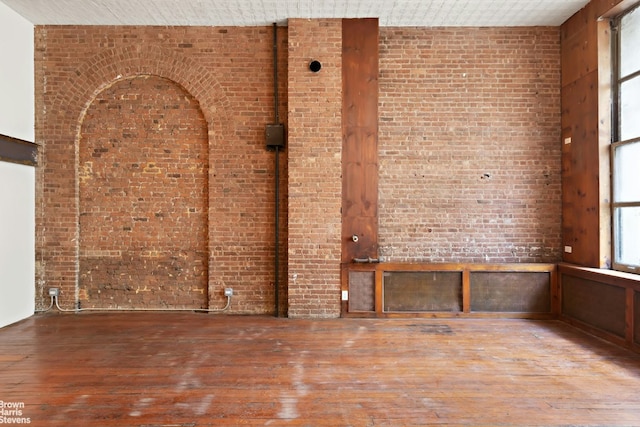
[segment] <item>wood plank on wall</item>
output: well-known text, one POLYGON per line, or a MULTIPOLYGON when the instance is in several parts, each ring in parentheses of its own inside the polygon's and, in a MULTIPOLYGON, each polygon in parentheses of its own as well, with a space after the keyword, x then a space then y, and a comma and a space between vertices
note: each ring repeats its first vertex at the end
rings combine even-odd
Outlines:
MULTIPOLYGON (((606 100, 599 80, 605 77, 600 73, 604 54, 608 57, 608 44, 603 41, 603 26, 598 22, 599 12, 603 7, 602 2, 593 1, 562 25, 561 32, 562 90, 562 183, 563 193, 562 222, 564 254, 563 261, 590 267, 602 267, 607 265, 609 258, 609 243, 608 212, 602 206, 609 198, 607 185, 608 176, 608 154, 601 148, 608 143, 610 130, 606 100)), ((619 1, 610 1, 611 6, 619 1)))
POLYGON ((0 135, 0 161, 23 164, 33 166, 37 165, 38 146, 33 143, 4 135, 0 135))
POLYGON ((378 19, 344 19, 342 23, 343 39, 343 56, 342 60, 343 74, 342 128, 343 136, 342 167, 343 174, 342 181, 343 194, 342 207, 342 263, 350 262, 355 258, 378 258, 378 80, 378 60, 379 52, 378 19), (358 236, 355 242, 353 236, 358 236))
POLYGON ((587 5, 564 23, 561 28, 562 94, 562 125, 563 155, 562 183, 563 189, 563 246, 572 248, 570 252, 565 251, 563 261, 596 268, 609 267, 611 252, 611 227, 609 207, 610 194, 608 146, 611 138, 610 33, 607 20, 636 4, 636 0, 591 0, 587 5), (572 143, 564 144, 568 139, 572 143))
POLYGON ((580 79, 597 69, 598 65, 597 35, 595 22, 591 22, 591 13, 588 7, 578 12, 568 21, 562 26, 561 33, 561 51, 562 85, 563 87, 580 79))
POLYGON ((591 73, 563 88, 562 103, 562 124, 563 128, 562 167, 563 202, 562 213, 563 245, 571 250, 564 253, 564 261, 592 267, 599 267, 599 234, 600 230, 599 203, 600 198, 599 183, 600 158, 598 132, 598 90, 597 73, 591 73))

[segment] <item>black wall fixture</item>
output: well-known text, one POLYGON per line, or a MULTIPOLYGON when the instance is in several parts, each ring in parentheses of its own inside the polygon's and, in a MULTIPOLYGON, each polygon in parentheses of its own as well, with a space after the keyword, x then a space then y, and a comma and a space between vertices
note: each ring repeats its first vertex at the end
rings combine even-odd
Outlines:
POLYGON ((267 147, 271 152, 284 147, 284 125, 280 123, 274 124, 266 124, 266 139, 267 147))
POLYGON ((322 64, 317 60, 312 60, 309 65, 309 70, 315 73, 316 73, 320 71, 322 67, 322 64))

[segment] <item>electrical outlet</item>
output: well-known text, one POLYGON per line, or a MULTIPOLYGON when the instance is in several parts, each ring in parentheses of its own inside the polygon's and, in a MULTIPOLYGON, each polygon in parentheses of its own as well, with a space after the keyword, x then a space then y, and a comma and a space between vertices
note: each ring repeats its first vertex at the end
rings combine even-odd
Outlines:
POLYGON ((49 288, 49 296, 54 297, 58 297, 59 295, 59 289, 57 288, 49 288))
POLYGON ((230 297, 233 296, 233 289, 231 288, 225 288, 224 290, 224 294, 226 297, 230 297))

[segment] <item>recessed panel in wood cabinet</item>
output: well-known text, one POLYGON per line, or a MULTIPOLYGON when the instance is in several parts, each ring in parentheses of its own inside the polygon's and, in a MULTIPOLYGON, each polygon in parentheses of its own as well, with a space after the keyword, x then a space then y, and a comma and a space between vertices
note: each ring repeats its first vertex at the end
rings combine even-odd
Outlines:
POLYGON ((482 312, 511 312, 534 313, 549 313, 551 309, 551 288, 549 272, 471 272, 470 277, 471 311, 482 312))
POLYGON ((586 324, 616 335, 625 338, 625 320, 626 290, 623 288, 562 274, 562 313, 586 324))
POLYGON ((640 345, 640 292, 634 290, 634 317, 633 321, 634 329, 634 342, 636 345, 640 345))
POLYGON ((375 272, 371 271, 349 271, 349 312, 370 312, 375 311, 375 272))
POLYGON ((462 272, 454 272, 428 271, 426 272, 385 272, 383 281, 384 312, 457 312, 462 310, 462 272))

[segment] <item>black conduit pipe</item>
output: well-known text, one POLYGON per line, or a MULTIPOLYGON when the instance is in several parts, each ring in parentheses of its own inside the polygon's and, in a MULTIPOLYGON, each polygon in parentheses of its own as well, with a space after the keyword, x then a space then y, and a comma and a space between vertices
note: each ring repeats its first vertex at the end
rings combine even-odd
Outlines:
MULTIPOLYGON (((279 235, 279 150, 280 146, 275 146, 275 213, 274 217, 275 227, 274 276, 275 317, 280 317, 279 308, 279 235)), ((278 51, 277 46, 277 23, 273 22, 273 62, 274 84, 274 111, 275 124, 279 124, 278 80, 277 55, 278 51)))

